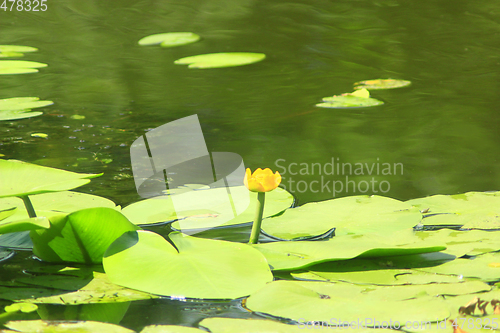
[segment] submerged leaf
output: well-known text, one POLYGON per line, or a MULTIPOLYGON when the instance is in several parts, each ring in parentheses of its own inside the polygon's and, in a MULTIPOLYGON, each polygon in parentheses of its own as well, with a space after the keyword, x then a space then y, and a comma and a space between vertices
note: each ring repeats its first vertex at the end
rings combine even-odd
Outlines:
POLYGON ((265 54, 259 53, 254 53, 235 52, 231 53, 216 53, 192 56, 179 59, 174 62, 176 64, 182 64, 189 65, 188 68, 218 68, 239 66, 246 65, 254 63, 261 61, 265 59, 265 54))
POLYGON ((154 34, 143 38, 137 43, 140 45, 154 45, 159 44, 163 47, 172 47, 184 45, 196 42, 200 39, 200 36, 191 32, 173 32, 171 33, 166 33, 154 34))

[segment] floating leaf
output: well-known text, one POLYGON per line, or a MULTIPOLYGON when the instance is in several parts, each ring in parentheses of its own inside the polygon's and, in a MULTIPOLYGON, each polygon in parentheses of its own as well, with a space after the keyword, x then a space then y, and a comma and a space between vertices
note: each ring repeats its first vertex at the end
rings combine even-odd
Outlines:
POLYGON ((174 62, 176 64, 182 64, 189 65, 188 68, 218 68, 239 66, 246 65, 254 63, 261 61, 265 59, 265 54, 259 53, 254 53, 235 52, 231 53, 216 53, 192 56, 179 59, 174 62))
POLYGON ((22 320, 20 321, 11 321, 5 324, 4 325, 10 329, 23 333, 31 333, 35 332, 40 333, 64 333, 69 332, 88 333, 102 332, 111 333, 135 333, 135 332, 124 327, 112 324, 93 321, 75 321, 71 322, 57 321, 31 320, 22 320))
MULTIPOLYGON (((285 324, 277 321, 260 319, 253 319, 225 318, 212 317, 203 319, 199 324, 200 326, 205 327, 212 333, 247 333, 262 332, 285 333, 295 333, 304 332, 304 326, 285 324)), ((341 330, 344 332, 347 328, 341 330)), ((365 330, 369 332, 369 329, 365 330)))
POLYGON ((377 234, 368 234, 364 235, 352 235, 336 236, 326 241, 279 242, 259 244, 253 246, 263 253, 273 270, 293 270, 307 267, 324 262, 344 260, 355 258, 370 257, 376 257, 400 255, 405 255, 434 252, 442 250, 446 247, 438 245, 440 243, 420 241, 416 238, 411 242, 403 241, 398 244, 397 236, 385 236, 377 234))
POLYGON ((369 319, 381 322, 398 322, 400 326, 404 326, 407 321, 433 321, 446 319, 449 315, 446 304, 443 300, 430 297, 420 297, 403 301, 389 300, 384 299, 384 295, 378 295, 372 292, 378 289, 341 283, 307 282, 289 281, 273 281, 247 299, 246 305, 250 310, 268 314, 279 317, 288 318, 298 321, 300 326, 310 321, 321 321, 333 324, 332 319, 336 321, 360 323, 364 326, 371 326, 375 324, 365 321, 369 319))
POLYGON ((26 46, 10 45, 0 45, 0 52, 12 52, 25 53, 34 52, 38 51, 38 49, 33 47, 26 46))
POLYGON ((20 311, 24 313, 29 313, 37 310, 38 308, 35 304, 29 303, 14 303, 14 304, 7 306, 4 308, 5 312, 15 312, 20 311))
POLYGON ((260 289, 273 278, 264 256, 247 244, 235 243, 191 237, 177 232, 170 233, 169 237, 175 248, 160 235, 147 231, 128 232, 114 242, 106 252, 103 262, 104 268, 110 280, 115 283, 123 286, 156 294, 163 295, 194 298, 229 299, 246 296, 260 289))
POLYGON ((95 178, 102 174, 81 174, 53 168, 36 165, 16 160, 4 160, 0 159, 0 198, 12 196, 23 196, 47 192, 52 192, 68 190, 81 186, 90 182, 90 178, 95 178))
POLYGON ((48 138, 48 135, 44 133, 32 133, 31 136, 33 137, 40 138, 44 138, 44 139, 48 138))
POLYGON ((154 45, 159 44, 163 47, 172 47, 184 45, 196 42, 200 39, 200 36, 191 32, 175 32, 173 33, 168 33, 154 34, 143 38, 138 41, 139 45, 154 45))
MULTIPOLYGON (((206 333, 206 331, 199 329, 191 327, 172 325, 152 325, 144 327, 145 328, 139 332, 141 333, 206 333)), ((217 333, 215 331, 211 333, 217 333)))
POLYGON ((369 97, 369 93, 367 89, 363 89, 350 93, 345 93, 341 95, 335 95, 331 97, 327 97, 323 98, 323 102, 316 104, 317 107, 328 108, 354 108, 375 106, 385 104, 382 101, 369 97))
POLYGON ((467 192, 467 193, 452 195, 436 195, 424 198, 414 199, 406 202, 420 209, 426 209, 429 215, 424 218, 422 222, 425 225, 454 225, 461 226, 465 229, 500 229, 500 192, 467 192))
POLYGON ((34 73, 38 72, 38 68, 47 67, 47 64, 29 61, 13 60, 0 60, 0 74, 17 74, 30 73, 34 73))
POLYGON ((291 240, 300 237, 316 236, 324 233, 333 228, 336 235, 361 234, 372 232, 382 232, 388 234, 395 231, 411 228, 415 226, 421 221, 422 215, 418 209, 404 202, 386 197, 361 195, 362 196, 353 196, 306 204, 295 208, 287 209, 282 215, 272 218, 263 220, 262 229, 269 234, 284 239, 291 240))
POLYGON ((23 53, 13 52, 0 52, 0 58, 6 58, 19 57, 23 57, 24 55, 23 53))
POLYGON ((377 79, 373 80, 369 80, 361 81, 355 83, 354 89, 358 90, 359 89, 377 90, 386 89, 391 89, 405 87, 410 85, 411 81, 391 79, 377 79))
POLYGON ((27 118, 34 117, 42 114, 42 112, 28 112, 32 110, 30 109, 37 108, 54 104, 52 101, 41 101, 36 97, 23 97, 19 98, 0 99, 0 121, 5 120, 11 120, 27 118))
POLYGON ((45 217, 37 217, 33 218, 28 218, 23 220, 9 221, 0 221, 0 234, 26 231, 40 229, 48 229, 50 226, 49 220, 45 217))
POLYGON ((75 115, 77 114, 70 116, 71 119, 80 120, 87 118, 83 115, 75 115))

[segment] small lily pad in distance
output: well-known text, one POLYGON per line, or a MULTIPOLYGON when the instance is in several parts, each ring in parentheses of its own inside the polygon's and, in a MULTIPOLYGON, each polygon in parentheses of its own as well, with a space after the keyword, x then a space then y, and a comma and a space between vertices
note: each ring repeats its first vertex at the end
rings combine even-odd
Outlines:
POLYGON ((154 34, 143 38, 137 43, 140 45, 155 45, 159 44, 163 47, 172 47, 184 45, 196 42, 200 39, 200 36, 194 33, 190 32, 173 32, 169 33, 154 34))
POLYGON ((41 101, 36 97, 23 97, 19 98, 0 99, 0 121, 5 120, 11 120, 28 118, 38 116, 44 113, 41 112, 29 112, 34 108, 44 107, 45 106, 51 105, 54 103, 51 101, 41 101))
POLYGON ((68 332, 91 333, 99 332, 114 333, 135 333, 135 331, 114 324, 91 321, 73 321, 71 322, 61 321, 29 320, 23 320, 19 321, 11 321, 5 324, 4 324, 7 328, 23 333, 31 333, 35 332, 44 333, 61 333, 68 332))
POLYGON ((19 57, 23 57, 24 55, 23 53, 15 52, 0 52, 0 58, 8 58, 19 57))
POLYGON ((30 303, 25 303, 19 302, 21 303, 15 303, 4 308, 5 312, 15 312, 20 311, 24 313, 29 313, 37 310, 38 308, 36 304, 30 303))
POLYGON ((42 133, 32 133, 31 136, 37 138, 41 138, 46 139, 48 138, 48 134, 42 133))
POLYGON ((373 90, 392 89, 404 87, 411 85, 411 81, 391 79, 376 79, 374 80, 368 80, 356 82, 354 85, 354 90, 364 89, 373 90))
POLYGON ((323 98, 323 102, 316 104, 317 107, 328 108, 355 108, 375 106, 385 104, 382 101, 369 97, 369 93, 367 89, 363 89, 350 93, 345 93, 341 95, 335 95, 331 97, 327 97, 323 98))
POLYGON ((27 53, 34 52, 38 51, 38 49, 33 47, 26 46, 10 45, 0 45, 0 52, 10 52, 27 53))
POLYGON ((174 62, 176 64, 180 64, 189 65, 188 68, 198 68, 202 69, 209 68, 217 68, 232 67, 246 65, 255 63, 264 60, 266 56, 262 53, 231 52, 233 53, 216 53, 192 56, 179 59, 174 62))
POLYGON ((38 68, 47 67, 47 64, 36 62, 31 61, 11 60, 0 60, 0 74, 15 74, 34 73, 38 72, 38 68))

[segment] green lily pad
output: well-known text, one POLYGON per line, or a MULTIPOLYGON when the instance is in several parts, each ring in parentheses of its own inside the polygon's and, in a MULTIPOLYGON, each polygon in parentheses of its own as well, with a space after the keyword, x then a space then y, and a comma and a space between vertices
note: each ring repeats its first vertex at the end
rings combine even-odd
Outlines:
MULTIPOLYGON (((143 200, 132 204, 122 209, 122 213, 133 223, 138 225, 168 222, 176 220, 182 220, 173 223, 172 228, 179 230, 191 230, 211 228, 213 227, 233 225, 252 222, 255 214, 255 206, 257 203, 257 193, 249 192, 250 203, 247 209, 235 217, 228 220, 224 207, 213 206, 210 210, 204 209, 196 209, 196 195, 205 190, 207 194, 217 198, 227 194, 227 188, 214 188, 200 189, 194 192, 191 188, 187 187, 171 193, 171 195, 183 194, 183 199, 187 203, 192 202, 193 209, 188 211, 176 212, 170 196, 164 196, 143 200)), ((293 205, 294 199, 290 193, 283 189, 278 188, 266 194, 266 203, 263 217, 269 217, 278 214, 293 205)), ((245 189, 243 185, 237 188, 245 189)), ((230 191, 238 191, 238 189, 234 189, 230 191)))
POLYGON ((500 229, 500 192, 467 192, 467 193, 452 195, 436 195, 424 198, 409 200, 408 203, 417 207, 422 210, 428 210, 425 217, 422 222, 425 225, 458 225, 465 229, 500 229))
POLYGON ((336 236, 326 241, 275 242, 273 243, 257 244, 253 246, 263 253, 272 269, 276 271, 283 270, 291 270, 308 267, 317 264, 330 261, 337 261, 355 258, 371 257, 370 258, 387 256, 416 254, 434 252, 443 250, 445 247, 435 242, 418 241, 416 238, 413 243, 409 243, 397 244, 397 237, 391 236, 384 236, 376 234, 368 234, 366 235, 354 235, 336 236))
POLYGON ((0 235, 0 246, 11 249, 22 250, 32 250, 33 244, 29 235, 29 231, 24 231, 26 232, 21 232, 5 234, 0 235))
POLYGON ((264 220, 262 224, 262 229, 269 234, 284 239, 292 240, 301 237, 313 236, 325 233, 333 227, 336 235, 361 234, 373 232, 389 233, 416 226, 421 220, 422 216, 419 210, 406 203, 394 199, 378 196, 365 196, 354 196, 335 199, 314 203, 309 203, 295 208, 287 209, 282 215, 264 220))
POLYGON ((144 327, 145 328, 139 332, 141 333, 206 333, 206 331, 199 329, 191 327, 182 326, 174 325, 152 325, 144 327))
POLYGON ((247 299, 246 307, 253 311, 269 314, 274 316, 292 319, 304 324, 310 321, 321 321, 333 324, 332 319, 345 321, 349 323, 353 322, 358 326, 375 326, 373 322, 367 322, 367 320, 385 322, 399 323, 399 326, 404 326, 407 321, 433 321, 446 319, 449 315, 446 304, 443 300, 429 297, 421 297, 402 301, 398 300, 386 300, 383 295, 378 295, 365 290, 365 287, 339 283, 286 281, 282 280, 271 282, 247 299))
POLYGON ((392 79, 375 79, 373 80, 368 80, 356 82, 354 85, 354 89, 358 90, 359 89, 377 90, 386 89, 392 89, 404 87, 411 85, 411 81, 392 79))
POLYGON ((444 252, 459 257, 466 255, 472 256, 500 250, 500 231, 489 231, 477 230, 461 231, 446 229, 440 229, 442 230, 430 231, 418 231, 414 234, 421 239, 440 241, 446 245, 447 249, 442 251, 444 252))
POLYGON ((432 256, 426 255, 400 255, 402 256, 385 257, 366 259, 355 259, 331 262, 328 262, 310 267, 307 272, 292 272, 291 275, 296 279, 303 280, 336 281, 367 285, 394 285, 442 283, 450 283, 463 282, 463 280, 455 276, 443 275, 421 272, 409 268, 416 267, 437 265, 443 262, 451 260, 450 256, 442 255, 436 255, 432 256))
POLYGON ((4 160, 0 159, 0 198, 12 196, 23 196, 47 192, 63 191, 75 188, 81 186, 90 182, 90 178, 98 177, 103 174, 81 174, 48 167, 40 166, 16 160, 4 160))
POLYGON ((166 33, 154 34, 143 38, 139 40, 138 44, 143 46, 148 45, 154 45, 159 44, 163 47, 172 47, 184 45, 196 42, 200 39, 200 36, 194 33, 190 32, 175 32, 171 33, 166 33))
POLYGON ((35 332, 40 333, 65 333, 69 332, 88 333, 102 332, 111 333, 135 333, 134 331, 114 324, 91 321, 75 321, 71 322, 57 321, 33 320, 23 320, 19 321, 11 321, 5 324, 6 327, 15 331, 25 333, 31 333, 35 332))
POLYGON ((247 333, 262 332, 285 333, 295 333, 304 332, 304 327, 297 325, 291 325, 282 323, 277 321, 260 319, 250 319, 228 318, 221 318, 213 317, 203 319, 199 324, 199 325, 208 329, 213 333, 247 333))
POLYGON ((174 62, 176 64, 180 64, 189 65, 188 68, 217 68, 232 67, 246 65, 255 63, 261 61, 265 59, 265 54, 259 53, 234 52, 232 53, 216 53, 192 56, 179 59, 174 62))
POLYGON ((50 226, 49 220, 45 217, 37 217, 33 218, 28 218, 24 220, 20 220, 7 222, 4 221, 0 222, 0 234, 33 230, 40 229, 48 229, 50 226))
POLYGON ((34 73, 38 72, 38 68, 47 67, 47 64, 40 63, 31 61, 11 60, 0 60, 0 74, 17 74, 30 73, 34 73))
POLYGON ((127 220, 128 219, 115 209, 107 208, 89 208, 74 212, 68 215, 63 215, 55 216, 50 218, 51 227, 47 229, 32 230, 30 234, 33 242, 33 253, 43 260, 51 262, 72 262, 90 264, 97 264, 102 262, 103 255, 107 248, 119 237, 124 233, 128 231, 133 231, 138 228, 127 220))
POLYGON ((375 106, 385 104, 382 101, 369 97, 369 93, 367 89, 362 89, 351 93, 345 93, 341 95, 336 95, 329 97, 323 98, 323 102, 316 104, 317 107, 328 108, 355 108, 375 106))
POLYGON ((11 120, 28 118, 37 116, 43 114, 42 112, 29 112, 34 108, 44 107, 45 106, 51 105, 54 103, 51 101, 41 101, 36 97, 22 97, 18 98, 0 99, 0 121, 5 120, 11 120))
POLYGON ((20 311, 25 313, 29 313, 37 310, 38 308, 35 304, 29 303, 14 303, 14 304, 7 306, 4 308, 5 312, 15 312, 20 311))
POLYGON ((105 271, 111 281, 120 285, 139 290, 161 295, 195 298, 224 299, 229 299, 241 297, 251 294, 262 287, 273 278, 264 256, 250 246, 243 244, 197 238, 184 235, 178 232, 170 233, 169 237, 175 248, 160 235, 147 231, 128 232, 112 244, 106 252, 103 261, 105 271))
POLYGON ((453 275, 461 277, 474 278, 478 278, 487 282, 500 281, 500 254, 496 253, 489 253, 470 259, 457 259, 437 266, 422 268, 418 268, 418 270, 431 273, 453 275))
POLYGON ((12 45, 0 45, 0 52, 10 52, 27 53, 34 52, 38 51, 38 49, 33 47, 26 46, 12 45))
POLYGON ((18 207, 12 206, 14 207, 2 208, 0 210, 0 221, 1 221, 11 216, 16 212, 17 208, 18 207))
POLYGON ((24 55, 23 53, 15 52, 0 52, 0 58, 6 58, 19 57, 23 57, 24 55))

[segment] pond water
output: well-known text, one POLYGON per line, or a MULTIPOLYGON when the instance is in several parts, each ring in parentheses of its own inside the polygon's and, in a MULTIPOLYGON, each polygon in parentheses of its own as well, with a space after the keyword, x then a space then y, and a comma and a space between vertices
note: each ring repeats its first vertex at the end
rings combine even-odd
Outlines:
MULTIPOLYGON (((37 74, 0 75, 0 98, 32 96, 54 101, 54 105, 42 109, 45 115, 28 119, 0 122, 0 151, 5 157, 73 171, 105 174, 78 190, 107 197, 124 206, 140 199, 135 190, 128 152, 133 141, 148 130, 189 115, 198 114, 209 151, 238 153, 249 168, 268 167, 283 173, 283 183, 300 204, 357 194, 378 194, 402 200, 432 195, 494 190, 500 189, 499 79, 500 59, 500 2, 491 0, 476 2, 462 0, 429 2, 388 0, 360 1, 203 0, 137 1, 49 1, 46 12, 0 11, 0 44, 36 46, 40 51, 25 55, 24 59, 49 64, 37 74), (410 79, 411 87, 371 92, 372 96, 385 102, 382 106, 352 109, 323 109, 314 107, 324 97, 353 91, 353 82, 379 78, 410 79), (264 61, 246 66, 217 69, 192 69, 172 63, 178 58, 214 52, 261 52, 268 56, 264 61), (138 40, 151 33, 191 31, 203 37, 199 42, 175 48, 137 45, 138 40), (333 163, 363 164, 362 174, 326 173, 323 167, 333 163), (47 139, 30 137, 39 132, 49 134, 47 139), (334 194, 332 181, 339 181, 334 194)), ((244 317, 250 315, 233 303, 219 307, 204 303, 193 310, 171 300, 132 304, 122 324, 134 328, 153 323, 193 324, 204 316, 219 314, 244 317)))

